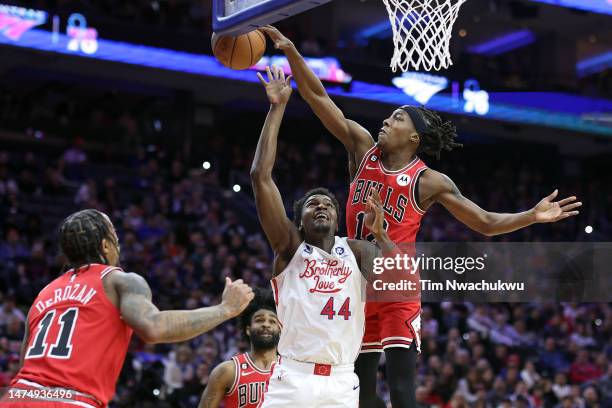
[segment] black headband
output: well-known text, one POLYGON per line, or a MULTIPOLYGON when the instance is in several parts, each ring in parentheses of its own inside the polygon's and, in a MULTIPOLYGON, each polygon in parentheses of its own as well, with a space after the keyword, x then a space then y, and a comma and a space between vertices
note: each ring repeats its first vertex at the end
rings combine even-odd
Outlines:
POLYGON ((422 135, 429 129, 419 110, 413 106, 407 105, 403 105, 400 109, 404 110, 410 117, 418 134, 422 135))

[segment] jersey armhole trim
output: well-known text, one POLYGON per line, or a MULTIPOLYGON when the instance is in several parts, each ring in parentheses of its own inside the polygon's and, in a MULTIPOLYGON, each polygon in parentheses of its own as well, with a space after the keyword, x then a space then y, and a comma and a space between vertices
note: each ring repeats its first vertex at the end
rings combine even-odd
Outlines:
POLYGON ((377 144, 374 144, 364 155, 356 171, 354 176, 349 185, 352 185, 358 178, 362 172, 365 165, 369 159, 374 150, 377 148, 377 144))
MULTIPOLYGON (((115 305, 111 300, 104 287, 103 281, 101 284, 102 288, 101 301, 106 303, 110 305, 117 313, 122 322, 127 325, 123 319, 121 312, 120 305, 115 305)), ((111 272, 115 271, 115 270, 119 271, 124 272, 120 267, 109 267, 105 269, 100 273, 100 279, 102 282, 107 275, 111 272)), ((128 326, 130 329, 132 328, 128 326)))
POLYGON ((425 214, 426 210, 423 210, 418 204, 418 199, 417 195, 418 191, 418 185, 420 177, 425 170, 427 170, 427 166, 417 170, 415 175, 413 180, 414 180, 410 190, 411 203, 415 211, 421 215, 425 214))
POLYGON ((122 270, 122 269, 118 267, 114 266, 112 266, 105 268, 100 274, 100 279, 104 279, 108 274, 109 273, 115 270, 123 271, 122 270))
POLYGON ((234 363, 234 369, 235 377, 231 387, 224 395, 227 396, 231 396, 235 391, 239 381, 240 375, 240 371, 239 362, 237 356, 232 356, 232 360, 234 363))

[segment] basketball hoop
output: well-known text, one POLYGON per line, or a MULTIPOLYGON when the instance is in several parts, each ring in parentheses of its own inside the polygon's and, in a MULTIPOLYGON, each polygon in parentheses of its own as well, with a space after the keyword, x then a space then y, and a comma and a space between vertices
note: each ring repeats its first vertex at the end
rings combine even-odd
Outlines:
POLYGON ((394 73, 398 68, 405 73, 411 65, 415 70, 422 69, 426 71, 444 69, 449 67, 452 63, 449 49, 449 45, 452 34, 452 28, 461 6, 466 0, 384 0, 392 27, 395 50, 390 65, 394 73))

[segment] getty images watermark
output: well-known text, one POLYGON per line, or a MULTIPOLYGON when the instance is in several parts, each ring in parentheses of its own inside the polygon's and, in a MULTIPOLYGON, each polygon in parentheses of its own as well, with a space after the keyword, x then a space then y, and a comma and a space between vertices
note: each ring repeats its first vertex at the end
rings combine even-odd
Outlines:
POLYGON ((440 301, 506 302, 559 301, 607 302, 612 300, 612 285, 607 272, 612 264, 612 243, 522 243, 489 242, 485 243, 426 243, 398 245, 399 250, 388 256, 382 256, 374 259, 372 274, 367 283, 367 300, 382 302, 411 301, 435 302, 440 301))
MULTIPOLYGON (((436 256, 430 257, 423 254, 417 257, 404 254, 395 254, 395 256, 375 258, 373 264, 373 274, 380 275, 386 272, 392 272, 397 276, 398 272, 414 276, 427 271, 441 271, 452 272, 457 275, 461 275, 467 272, 484 270, 487 253, 477 257, 446 257, 436 256)), ((375 290, 406 290, 413 291, 417 290, 438 291, 495 291, 500 290, 521 291, 525 290, 525 282, 504 282, 499 279, 492 281, 482 280, 478 282, 463 282, 456 279, 447 279, 443 282, 435 282, 430 279, 405 279, 401 279, 397 282, 389 282, 382 278, 373 280, 372 285, 375 290)))

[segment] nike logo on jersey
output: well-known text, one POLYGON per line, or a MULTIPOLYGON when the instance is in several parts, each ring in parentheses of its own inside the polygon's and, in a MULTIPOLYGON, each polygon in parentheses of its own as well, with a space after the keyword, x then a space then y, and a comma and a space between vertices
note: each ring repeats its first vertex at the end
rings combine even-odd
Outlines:
POLYGON ((357 386, 353 386, 353 390, 357 390, 360 386, 361 385, 355 385, 357 386))
POLYGON ((372 166, 366 165, 366 169, 371 170, 375 170, 379 168, 375 166, 372 166))
POLYGON ((248 372, 242 372, 241 375, 243 376, 247 376, 254 373, 256 371, 250 371, 248 372))

